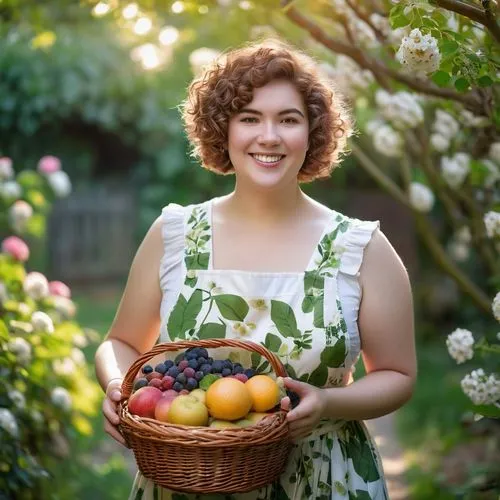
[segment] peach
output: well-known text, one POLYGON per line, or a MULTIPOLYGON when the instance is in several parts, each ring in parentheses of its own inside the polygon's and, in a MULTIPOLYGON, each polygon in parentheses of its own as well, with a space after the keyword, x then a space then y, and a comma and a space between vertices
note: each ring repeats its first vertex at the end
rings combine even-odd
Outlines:
POLYGON ((156 404, 162 396, 162 391, 155 387, 147 386, 139 389, 131 395, 128 401, 128 408, 131 413, 143 417, 154 418, 156 404))
POLYGON ((155 408, 154 417, 157 420, 164 422, 168 422, 168 413, 171 406, 175 398, 161 397, 156 404, 155 408))
POLYGON ((179 394, 177 391, 173 390, 174 389, 164 390, 162 397, 164 399, 169 399, 171 400, 176 398, 179 394))

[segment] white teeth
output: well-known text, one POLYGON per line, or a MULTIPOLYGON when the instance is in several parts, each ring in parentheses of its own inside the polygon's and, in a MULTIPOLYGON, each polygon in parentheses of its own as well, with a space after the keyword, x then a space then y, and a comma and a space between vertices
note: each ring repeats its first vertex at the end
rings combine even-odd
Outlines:
POLYGON ((266 163, 273 163, 278 161, 282 159, 284 155, 265 155, 253 154, 252 156, 259 161, 266 163))

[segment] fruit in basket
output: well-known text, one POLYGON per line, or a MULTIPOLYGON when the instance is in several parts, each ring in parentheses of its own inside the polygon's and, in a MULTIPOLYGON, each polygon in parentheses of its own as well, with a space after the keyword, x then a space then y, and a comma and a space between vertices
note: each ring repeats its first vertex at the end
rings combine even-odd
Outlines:
POLYGON ((272 414, 273 413, 257 412, 250 412, 246 417, 246 419, 250 421, 254 424, 258 422, 267 416, 272 414))
POLYGON ((208 427, 221 429, 226 428, 238 428, 240 427, 237 423, 223 420, 219 420, 215 419, 208 425, 210 426, 208 427))
POLYGON ((171 406, 175 398, 161 397, 158 401, 155 407, 154 418, 157 420, 164 422, 168 422, 168 414, 171 406))
POLYGON ((252 397, 245 384, 234 378, 220 378, 210 385, 206 393, 206 405, 211 416, 217 419, 232 421, 240 419, 248 414, 252 406, 252 397))
POLYGON ((145 374, 145 375, 150 373, 153 372, 153 367, 150 365, 144 365, 142 369, 142 373, 145 374))
POLYGON ((162 391, 155 387, 147 386, 139 389, 131 395, 128 401, 128 407, 131 414, 143 417, 154 418, 156 405, 158 401, 162 396, 162 391))
POLYGON ((264 412, 274 407, 279 401, 280 390, 276 381, 267 375, 256 375, 251 378, 244 384, 247 388, 251 396, 252 402, 252 409, 256 412, 264 412))
POLYGON ((162 386, 162 380, 158 378, 154 378, 150 380, 148 384, 150 386, 155 387, 161 390, 162 386))
POLYGON ((199 388, 192 390, 190 393, 191 396, 194 397, 200 401, 205 404, 206 402, 206 391, 205 391, 202 389, 199 388))
POLYGON ((136 380, 134 384, 133 389, 135 391, 139 389, 148 385, 148 381, 146 378, 142 377, 136 380))
POLYGON ((206 426, 208 423, 209 416, 207 408, 204 404, 194 397, 190 395, 180 395, 172 401, 168 413, 167 422, 174 424, 192 426, 206 426))
POLYGON ((207 391, 211 385, 215 382, 220 379, 220 375, 214 374, 210 374, 206 375, 201 379, 199 383, 199 387, 204 390, 207 391))

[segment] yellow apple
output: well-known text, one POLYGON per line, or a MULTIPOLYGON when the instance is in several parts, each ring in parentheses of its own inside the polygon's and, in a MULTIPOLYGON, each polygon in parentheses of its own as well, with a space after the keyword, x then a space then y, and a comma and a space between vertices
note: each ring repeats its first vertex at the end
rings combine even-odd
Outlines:
POLYGON ((242 428, 250 426, 254 424, 255 423, 251 421, 246 418, 244 418, 235 422, 238 427, 242 428))
POLYGON ((226 428, 237 428, 240 426, 236 424, 238 423, 221 420, 213 420, 208 427, 221 429, 226 428))
POLYGON ((204 404, 194 397, 190 395, 180 395, 172 401, 168 412, 167 421, 173 424, 192 426, 207 426, 209 416, 207 408, 204 404))
POLYGON ((269 415, 271 415, 271 413, 256 412, 251 412, 245 417, 248 421, 249 420, 254 424, 258 422, 264 418, 269 415))
POLYGON ((206 400, 206 391, 200 388, 199 388, 192 390, 189 395, 196 398, 197 399, 201 402, 205 404, 206 400))

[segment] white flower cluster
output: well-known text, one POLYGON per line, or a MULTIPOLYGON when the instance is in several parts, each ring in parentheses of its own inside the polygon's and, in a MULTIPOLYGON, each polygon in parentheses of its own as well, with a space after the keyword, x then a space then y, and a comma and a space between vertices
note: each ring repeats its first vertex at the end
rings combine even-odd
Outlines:
POLYGON ((70 411, 72 404, 72 399, 70 394, 65 388, 61 387, 57 387, 52 390, 51 395, 51 400, 54 405, 60 408, 65 411, 70 411))
POLYGON ((10 389, 8 393, 9 398, 14 405, 18 408, 22 409, 26 406, 26 401, 24 395, 20 391, 15 389, 10 389))
POLYGON ((20 185, 15 181, 12 180, 10 181, 0 183, 0 196, 5 199, 10 200, 16 199, 20 198, 22 193, 22 189, 20 185))
POLYGON ((458 262, 463 262, 467 260, 470 254, 470 249, 471 235, 469 227, 465 226, 456 231, 453 239, 449 245, 448 250, 454 260, 458 262))
POLYGON ((49 315, 41 311, 35 311, 31 317, 31 323, 34 329, 34 331, 52 334, 55 331, 53 321, 49 315))
POLYGON ((57 359, 53 361, 52 366, 54 373, 60 376, 69 376, 75 373, 76 365, 73 359, 69 357, 62 359, 57 359))
POLYGON ((491 144, 489 151, 489 157, 498 164, 500 164, 500 142, 496 142, 491 144))
POLYGON ((428 34, 423 36, 418 28, 411 30, 410 35, 403 38, 396 55, 397 60, 410 72, 418 76, 425 76, 435 71, 439 68, 441 57, 436 39, 428 34))
POLYGON ((7 345, 7 350, 15 355, 20 364, 24 365, 28 364, 31 360, 31 345, 24 339, 20 337, 15 337, 10 339, 7 345))
POLYGON ((456 136, 459 131, 459 124, 452 115, 440 109, 437 109, 435 115, 435 121, 432 127, 433 134, 431 134, 430 141, 435 150, 442 153, 448 150, 452 139, 456 136))
POLYGON ((391 94, 384 90, 380 89, 376 93, 375 100, 381 114, 385 118, 397 129, 402 130, 415 127, 424 121, 424 113, 417 96, 408 92, 403 91, 391 94))
POLYGON ((26 294, 30 297, 35 300, 39 300, 44 298, 49 295, 49 285, 48 281, 45 276, 41 273, 37 272, 29 272, 26 276, 23 282, 23 289, 26 294))
POLYGON ((54 307, 57 312, 62 318, 63 320, 67 320, 71 319, 75 316, 76 312, 76 307, 74 302, 70 299, 66 297, 58 296, 53 296, 52 299, 54 307))
POLYGON ((18 425, 16 420, 14 416, 11 411, 5 408, 0 408, 0 427, 6 431, 14 437, 18 437, 19 433, 18 425))
POLYGON ((435 199, 433 192, 425 185, 421 183, 416 182, 412 182, 409 187, 409 200, 412 207, 417 211, 425 213, 430 211, 434 205, 435 199))
POLYGON ((500 237, 500 212, 492 211, 488 211, 484 216, 483 220, 486 228, 487 235, 489 238, 500 237))
POLYGON ((474 339, 472 334, 469 330, 458 328, 448 336, 446 340, 447 349, 451 357, 459 364, 471 359, 472 359, 474 352, 473 348, 474 346, 474 339))
POLYGON ((490 122, 488 117, 484 116, 479 116, 475 115, 468 110, 464 109, 460 113, 460 118, 464 126, 474 128, 482 128, 487 126, 490 122))
POLYGON ((13 177, 14 175, 14 171, 12 165, 12 161, 10 158, 6 157, 0 157, 0 181, 4 181, 9 179, 13 177))
POLYGON ((462 152, 460 152, 451 157, 442 156, 441 160, 441 173, 445 181, 451 188, 456 189, 462 185, 470 171, 470 158, 468 154, 462 152))
POLYGON ((498 292, 495 296, 492 302, 492 311, 495 318, 499 323, 500 321, 500 292, 498 292))
POLYGON ((375 129, 373 136, 373 143, 376 150, 385 156, 397 158, 401 157, 403 150, 403 139, 400 134, 387 124, 385 124, 375 129))
POLYGON ((26 228, 28 222, 33 214, 33 210, 31 206, 26 201, 22 200, 18 200, 13 203, 9 209, 9 220, 14 230, 19 233, 23 232, 26 228))
POLYGON ((486 375, 483 369, 478 369, 465 376, 461 382, 461 386, 463 391, 472 401, 475 405, 486 405, 496 403, 500 398, 500 379, 497 379, 494 374, 486 375))

